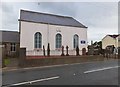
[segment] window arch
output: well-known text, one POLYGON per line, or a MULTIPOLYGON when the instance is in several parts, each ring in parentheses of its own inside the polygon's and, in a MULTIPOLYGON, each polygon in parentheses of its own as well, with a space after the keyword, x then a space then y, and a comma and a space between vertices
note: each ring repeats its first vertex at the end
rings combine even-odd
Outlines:
POLYGON ((36 32, 34 36, 34 48, 42 48, 42 34, 40 32, 36 32))
POLYGON ((78 45, 79 47, 79 37, 76 33, 73 38, 73 46, 75 49, 78 45))
POLYGON ((60 34, 56 34, 56 48, 61 48, 62 44, 62 35, 60 34))

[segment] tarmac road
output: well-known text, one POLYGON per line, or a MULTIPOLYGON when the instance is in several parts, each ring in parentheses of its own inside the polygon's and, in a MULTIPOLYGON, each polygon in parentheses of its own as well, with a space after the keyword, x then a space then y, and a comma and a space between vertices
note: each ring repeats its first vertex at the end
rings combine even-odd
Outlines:
POLYGON ((118 64, 118 60, 111 59, 111 60, 100 61, 94 62, 81 63, 73 64, 68 64, 57 66, 48 67, 38 68, 31 68, 16 70, 7 71, 3 72, 2 77, 3 75, 3 86, 8 86, 25 85, 118 85, 118 70, 119 66, 118 64))

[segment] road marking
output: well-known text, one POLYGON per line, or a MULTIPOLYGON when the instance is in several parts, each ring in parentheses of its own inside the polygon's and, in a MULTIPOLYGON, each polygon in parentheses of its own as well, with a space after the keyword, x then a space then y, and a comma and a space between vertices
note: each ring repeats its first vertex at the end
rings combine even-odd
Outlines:
POLYGON ((29 84, 31 82, 20 82, 22 83, 18 83, 10 85, 11 86, 16 86, 20 85, 29 84))
POLYGON ((15 86, 27 84, 31 84, 36 82, 40 82, 50 80, 61 78, 58 76, 54 76, 56 77, 50 77, 48 78, 35 80, 23 82, 10 85, 11 86, 15 86))
POLYGON ((37 82, 50 80, 57 79, 60 77, 58 76, 54 77, 53 77, 42 79, 38 80, 30 81, 30 83, 34 83, 37 82))
POLYGON ((120 67, 120 66, 116 66, 112 67, 108 67, 99 69, 87 71, 83 72, 86 74, 94 72, 102 71, 110 69, 116 68, 120 67))

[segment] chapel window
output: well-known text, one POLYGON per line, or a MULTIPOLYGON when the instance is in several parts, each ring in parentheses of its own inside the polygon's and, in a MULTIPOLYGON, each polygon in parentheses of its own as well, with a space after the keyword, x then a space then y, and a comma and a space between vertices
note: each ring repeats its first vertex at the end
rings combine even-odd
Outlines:
POLYGON ((78 45, 79 47, 79 37, 76 33, 73 38, 73 46, 75 50, 78 45))
POLYGON ((60 34, 56 34, 56 48, 61 48, 62 44, 62 35, 60 34))
POLYGON ((36 32, 38 33, 35 33, 34 38, 34 44, 35 42, 34 47, 37 48, 42 48, 42 34, 40 32, 36 32))

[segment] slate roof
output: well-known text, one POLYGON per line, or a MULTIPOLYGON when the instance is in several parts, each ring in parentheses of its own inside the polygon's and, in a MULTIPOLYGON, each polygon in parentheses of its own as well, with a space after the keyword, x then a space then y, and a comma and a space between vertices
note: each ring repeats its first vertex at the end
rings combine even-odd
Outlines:
POLYGON ((108 35, 113 38, 116 38, 120 35, 108 35))
POLYGON ((45 13, 36 12, 24 10, 21 10, 20 13, 20 17, 19 21, 25 21, 29 22, 42 23, 55 25, 68 26, 78 27, 83 28, 88 28, 73 18, 72 17, 64 16, 57 15, 45 13))
POLYGON ((12 42, 19 43, 20 41, 20 37, 19 32, 15 31, 4 31, 0 30, 0 33, 2 33, 2 42, 12 42))

